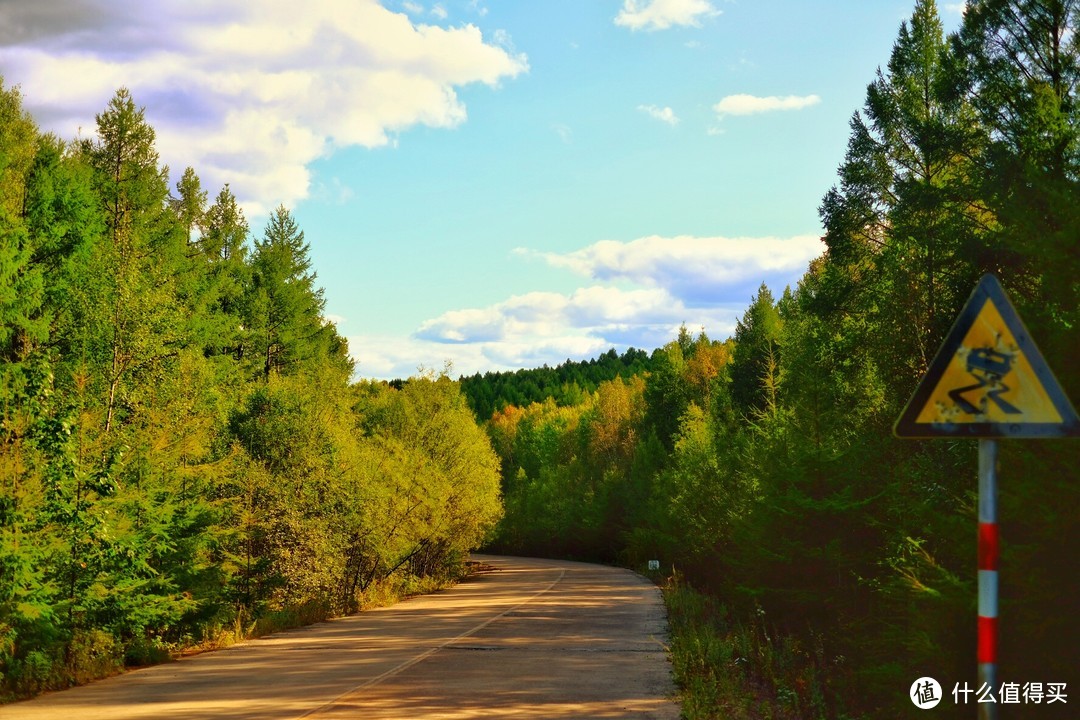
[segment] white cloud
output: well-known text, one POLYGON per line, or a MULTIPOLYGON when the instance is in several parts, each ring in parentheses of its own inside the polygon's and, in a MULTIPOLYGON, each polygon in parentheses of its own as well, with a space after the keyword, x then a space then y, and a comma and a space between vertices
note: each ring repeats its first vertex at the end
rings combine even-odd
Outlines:
POLYGON ((821 254, 825 247, 817 235, 805 235, 788 238, 764 237, 703 237, 683 236, 671 237, 649 236, 628 242, 602 241, 580 250, 567 253, 539 253, 519 249, 520 254, 539 256, 553 266, 566 268, 581 275, 603 282, 628 281, 649 288, 659 288, 690 307, 710 307, 747 301, 762 281, 777 289, 796 282, 805 271, 809 261, 821 254))
POLYGON ((417 3, 410 0, 406 0, 406 1, 402 3, 402 7, 408 12, 412 14, 417 15, 422 14, 424 10, 423 6, 417 3))
POLYGON ((498 306, 481 309, 465 309, 449 311, 432 320, 425 321, 416 333, 416 337, 434 342, 455 343, 472 343, 499 340, 506 336, 506 327, 508 320, 498 306))
MULTIPOLYGON (((578 289, 568 295, 550 292, 535 292, 514 296, 503 302, 482 310, 449 312, 425 324, 417 334, 435 340, 456 339, 468 320, 484 316, 490 323, 477 337, 488 339, 517 339, 555 336, 567 330, 590 333, 601 327, 628 322, 645 323, 678 323, 686 311, 682 304, 664 290, 656 288, 626 290, 604 286, 592 286, 578 289)), ((470 328, 476 332, 475 324, 470 328)))
POLYGON ((358 146, 371 148, 392 144, 395 135, 413 126, 454 127, 468 116, 455 88, 476 82, 492 86, 529 70, 526 57, 487 37, 474 25, 446 28, 414 23, 403 13, 392 12, 375 0, 341 3, 330 0, 312 0, 299 12, 286 0, 251 3, 241 0, 165 0, 151 5, 138 0, 116 1, 100 14, 35 11, 38 4, 62 6, 53 0, 3 7, 6 26, 20 32, 0 30, 0 64, 9 83, 23 86, 27 106, 44 127, 68 138, 82 125, 84 137, 118 86, 128 87, 156 130, 161 159, 176 171, 191 164, 209 188, 228 182, 251 214, 281 202, 292 204, 310 194, 309 163, 341 147, 358 146))
POLYGON ((593 282, 570 293, 546 292, 522 293, 485 307, 452 309, 422 323, 410 338, 359 336, 348 338, 361 376, 385 378, 413 376, 418 364, 437 369, 452 361, 455 374, 555 365, 568 359, 583 360, 613 347, 621 350, 631 346, 651 350, 673 339, 682 323, 694 332, 703 327, 714 338, 727 338, 762 281, 777 293, 803 275, 808 262, 825 249, 817 236, 784 238, 664 237, 652 236, 624 243, 604 241, 570 253, 540 253, 522 248, 516 251, 519 256, 536 257, 589 278, 593 282))
POLYGON ((737 94, 724 97, 712 107, 719 116, 734 115, 747 115, 777 111, 799 110, 820 103, 820 97, 816 95, 800 96, 788 96, 780 97, 776 96, 760 97, 747 94, 737 94))
POLYGON ((945 3, 942 5, 942 9, 948 12, 954 13, 962 15, 966 14, 967 8, 967 2, 960 2, 958 3, 945 3))
POLYGON ((455 374, 470 374, 491 369, 491 363, 485 357, 479 345, 450 346, 394 335, 348 335, 347 339, 351 356, 356 362, 356 373, 358 377, 388 380, 396 378, 407 378, 418 374, 419 367, 440 370, 449 362, 455 374))
POLYGON ((714 307, 689 307, 662 288, 623 289, 602 285, 591 285, 570 293, 536 292, 513 296, 502 302, 483 308, 452 310, 423 323, 412 337, 413 341, 441 344, 448 355, 457 352, 456 347, 480 347, 484 356, 502 366, 523 367, 529 364, 511 358, 544 357, 540 362, 556 363, 566 359, 565 353, 582 357, 615 346, 655 347, 672 338, 683 321, 694 327, 705 325, 721 331, 730 331, 733 325, 734 309, 714 307))
POLYGON ((440 4, 435 4, 432 8, 430 12, 437 18, 441 20, 447 19, 448 13, 446 9, 440 4))
MULTIPOLYGON (((581 360, 593 357, 613 346, 605 339, 581 335, 557 336, 468 344, 445 344, 414 337, 404 337, 389 335, 356 335, 348 337, 350 352, 357 364, 356 373, 358 377, 382 379, 404 378, 416 375, 420 367, 439 370, 449 363, 454 377, 482 372, 537 367, 546 364, 554 366, 568 359, 581 360)), ((661 344, 674 337, 674 332, 665 332, 661 344)))
POLYGON ((677 125, 679 121, 672 108, 668 107, 659 108, 653 105, 639 105, 638 110, 643 112, 658 120, 673 126, 677 125))
POLYGON ((573 133, 570 127, 561 123, 556 123, 551 126, 553 131, 558 135, 561 141, 565 144, 571 144, 573 140, 573 133))
POLYGON ((700 20, 705 17, 714 17, 722 13, 707 0, 624 0, 622 8, 614 20, 615 24, 635 31, 644 29, 650 31, 667 29, 673 26, 700 26, 700 20))

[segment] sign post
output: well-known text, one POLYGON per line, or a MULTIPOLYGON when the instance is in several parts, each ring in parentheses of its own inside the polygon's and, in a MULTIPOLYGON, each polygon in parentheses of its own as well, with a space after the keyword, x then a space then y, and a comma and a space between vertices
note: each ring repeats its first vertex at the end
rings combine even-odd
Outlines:
MULTIPOLYGON (((978 663, 977 682, 980 688, 987 687, 992 694, 997 686, 996 677, 997 673, 998 561, 997 488, 997 439, 983 437, 979 442, 979 483, 978 506, 979 537, 978 546, 978 611, 977 654, 978 663)), ((996 703, 980 704, 980 719, 993 720, 996 716, 996 703)))
MULTIPOLYGON (((997 502, 998 438, 1048 438, 1080 435, 1080 420, 996 278, 989 274, 982 277, 893 429, 899 438, 979 438, 978 557, 978 631, 977 652, 979 692, 997 699, 998 625, 998 576, 999 544, 997 502)), ((979 719, 996 720, 997 702, 979 702, 979 719)))

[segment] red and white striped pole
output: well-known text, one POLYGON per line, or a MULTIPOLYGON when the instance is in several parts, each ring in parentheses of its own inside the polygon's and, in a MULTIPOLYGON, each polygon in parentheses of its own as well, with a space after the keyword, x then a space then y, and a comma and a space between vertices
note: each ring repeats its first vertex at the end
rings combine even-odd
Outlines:
MULTIPOLYGON (((979 439, 978 552, 978 638, 977 647, 978 673, 977 677, 980 690, 985 685, 994 698, 998 700, 996 679, 998 636, 998 579, 999 537, 997 519, 997 464, 998 448, 996 439, 979 439)), ((997 720, 997 702, 985 702, 977 704, 979 720, 997 720)))

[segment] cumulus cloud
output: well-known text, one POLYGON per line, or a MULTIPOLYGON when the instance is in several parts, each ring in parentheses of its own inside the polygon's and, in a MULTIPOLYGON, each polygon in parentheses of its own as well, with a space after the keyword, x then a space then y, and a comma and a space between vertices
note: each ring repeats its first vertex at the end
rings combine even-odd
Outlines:
POLYGON ((666 106, 662 108, 652 105, 639 105, 638 110, 647 114, 656 119, 673 126, 678 125, 679 119, 671 108, 666 106))
POLYGON ((818 95, 798 96, 793 95, 781 97, 777 96, 760 97, 747 94, 737 94, 724 97, 712 107, 719 116, 734 115, 750 115, 768 112, 798 110, 818 104, 821 99, 818 95))
POLYGON ((615 24, 634 30, 661 30, 676 26, 700 26, 701 18, 717 16, 722 13, 706 0, 624 0, 622 8, 614 20, 615 24))
POLYGON ((627 281, 647 287, 661 289, 692 307, 707 307, 746 301, 761 282, 780 288, 797 281, 811 260, 823 252, 824 245, 816 234, 788 238, 764 237, 740 237, 648 236, 628 242, 602 241, 580 250, 567 253, 539 253, 519 248, 518 253, 540 257, 555 267, 561 267, 598 281, 627 281))
POLYGON ((569 295, 551 292, 535 292, 513 296, 503 302, 484 308, 453 310, 423 323, 415 334, 418 339, 444 343, 466 343, 500 341, 521 341, 538 338, 550 338, 567 334, 589 334, 601 327, 629 322, 649 324, 677 324, 685 310, 679 302, 661 289, 624 290, 611 287, 594 286, 579 289, 569 295))
POLYGON ((9 83, 23 85, 27 106, 44 127, 68 137, 100 112, 118 87, 127 86, 157 131, 159 153, 174 170, 190 163, 210 188, 229 181, 251 213, 263 210, 252 201, 290 204, 309 195, 311 161, 346 146, 378 147, 392 142, 395 135, 412 126, 452 127, 466 120, 466 110, 455 89, 474 82, 493 86, 528 70, 527 57, 487 37, 473 24, 450 28, 416 23, 372 0, 341 3, 330 0, 312 0, 298 13, 294 3, 277 0, 252 4, 243 0, 166 0, 151 4, 136 0, 40 0, 34 3, 0 3, 0 64, 9 83))
MULTIPOLYGON (((449 364, 455 377, 493 370, 509 370, 558 364, 568 359, 582 360, 594 357, 613 346, 604 338, 581 335, 540 337, 470 344, 445 344, 413 336, 405 337, 390 335, 352 335, 347 337, 351 353, 357 364, 358 377, 382 379, 404 378, 416 375, 421 368, 440 370, 449 364)), ((671 339, 673 334, 665 332, 661 344, 671 339)))
POLYGON ((398 378, 406 378, 417 375, 421 368, 439 370, 450 364, 455 374, 470 374, 492 368, 479 345, 451 346, 419 340, 413 337, 379 334, 347 335, 350 353, 356 363, 356 375, 360 377, 387 380, 398 378))
POLYGON ((478 349, 483 360, 501 367, 514 368, 557 363, 569 358, 585 358, 612 347, 657 347, 673 338, 682 323, 692 327, 709 327, 722 336, 732 330, 736 313, 735 308, 689 307, 662 288, 625 289, 593 284, 570 293, 536 292, 513 296, 502 302, 483 308, 451 310, 423 323, 410 339, 415 343, 442 346, 443 352, 458 365, 457 355, 468 357, 478 349))
POLYGON ((536 258, 589 278, 590 283, 571 292, 528 292, 482 307, 452 309, 426 321, 407 339, 349 338, 361 376, 404 377, 415 373, 418 363, 438 369, 449 360, 458 374, 536 366, 592 357, 612 347, 654 349, 672 340, 683 323, 694 332, 703 327, 712 337, 726 338, 763 281, 777 293, 800 278, 809 262, 825 249, 817 235, 786 238, 665 237, 651 236, 628 242, 603 241, 569 253, 544 253, 518 248, 518 257, 536 258))

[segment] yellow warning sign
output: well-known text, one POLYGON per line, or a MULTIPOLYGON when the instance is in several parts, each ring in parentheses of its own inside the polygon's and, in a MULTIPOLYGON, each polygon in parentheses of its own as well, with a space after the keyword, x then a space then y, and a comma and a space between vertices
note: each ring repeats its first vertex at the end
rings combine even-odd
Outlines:
POLYGON ((978 285, 894 429, 899 437, 962 436, 981 437, 1041 437, 1070 435, 1080 433, 1080 420, 1028 334, 996 278, 986 274, 978 285))
POLYGON ((1062 423, 1062 418, 993 302, 988 298, 916 419, 916 423, 1015 422, 1062 423))

